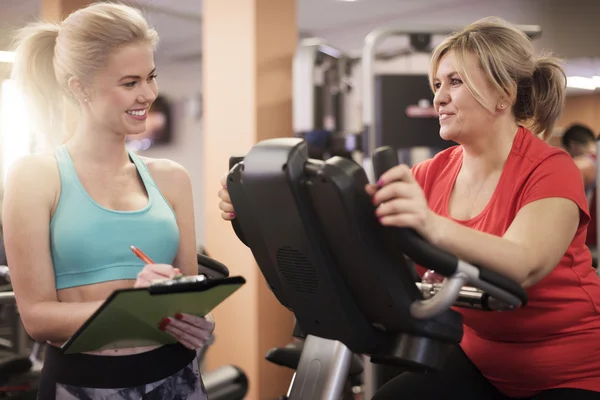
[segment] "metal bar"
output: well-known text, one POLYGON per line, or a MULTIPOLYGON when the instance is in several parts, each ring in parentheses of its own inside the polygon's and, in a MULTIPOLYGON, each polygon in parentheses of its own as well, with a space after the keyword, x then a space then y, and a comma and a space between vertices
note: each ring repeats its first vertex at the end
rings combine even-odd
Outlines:
POLYGON ((10 291, 11 292, 0 292, 0 304, 15 304, 16 302, 14 292, 10 291))
POLYGON ((324 400, 339 400, 343 392, 344 385, 348 377, 352 356, 352 352, 341 342, 308 335, 304 344, 300 360, 289 395, 289 400, 303 400, 307 399, 324 400))
POLYGON ((418 300, 412 303, 410 310, 411 315, 415 318, 420 319, 426 319, 434 317, 446 311, 452 307, 459 296, 461 289, 468 280, 466 274, 459 272, 446 280, 439 292, 429 299, 422 300, 418 300))

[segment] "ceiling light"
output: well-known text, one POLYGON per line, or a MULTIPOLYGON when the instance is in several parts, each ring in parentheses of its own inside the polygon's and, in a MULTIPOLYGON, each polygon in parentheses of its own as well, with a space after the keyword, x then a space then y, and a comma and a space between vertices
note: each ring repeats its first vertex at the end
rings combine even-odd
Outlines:
POLYGON ((567 77, 567 87, 581 89, 590 90, 594 90, 598 87, 600 87, 600 85, 597 85, 594 79, 585 77, 577 76, 567 77))
POLYGON ((15 54, 14 52, 0 51, 0 62, 10 63, 14 62, 15 58, 15 54))

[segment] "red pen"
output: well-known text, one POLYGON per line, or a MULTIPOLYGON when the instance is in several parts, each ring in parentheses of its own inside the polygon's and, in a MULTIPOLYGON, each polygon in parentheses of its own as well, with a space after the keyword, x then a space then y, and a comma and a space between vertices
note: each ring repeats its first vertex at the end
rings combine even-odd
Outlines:
POLYGON ((132 245, 131 244, 130 248, 137 257, 147 264, 154 264, 154 262, 145 254, 139 249, 132 245))
MULTIPOLYGON (((151 259, 144 253, 139 249, 132 245, 131 244, 130 248, 134 254, 144 262, 147 264, 154 264, 154 261, 151 259)), ((175 268, 176 273, 175 278, 182 277, 183 275, 180 270, 179 268, 175 268)))

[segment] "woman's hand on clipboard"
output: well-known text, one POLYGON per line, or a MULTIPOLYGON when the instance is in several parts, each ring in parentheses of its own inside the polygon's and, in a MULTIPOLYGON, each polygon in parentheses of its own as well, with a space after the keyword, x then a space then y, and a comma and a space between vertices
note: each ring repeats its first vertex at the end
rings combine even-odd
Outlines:
MULTIPOLYGON (((183 314, 177 314, 173 317, 165 317, 159 324, 160 329, 176 338, 181 344, 193 350, 203 347, 210 337, 214 329, 215 325, 214 320, 210 314, 204 318, 189 314, 181 313, 183 314)), ((181 275, 181 271, 178 269, 166 264, 147 264, 139 274, 135 283, 135 288, 148 287, 158 281, 173 279, 181 275)))
POLYGON ((179 269, 167 264, 146 264, 140 273, 138 275, 134 287, 137 288, 149 287, 153 282, 165 280, 169 280, 181 275, 181 271, 179 269))
POLYGON ((175 318, 169 317, 163 319, 159 326, 160 329, 176 338, 181 344, 190 349, 194 350, 202 348, 208 340, 213 332, 215 327, 214 320, 210 314, 203 318, 194 315, 182 313, 184 314, 176 314, 175 318))
MULTIPOLYGON (((214 320, 210 314, 205 317, 199 317, 194 315, 183 313, 177 313, 174 318, 170 317, 166 317, 159 323, 159 328, 165 332, 170 334, 183 345, 190 349, 195 350, 203 347, 213 333, 215 326, 214 320)), ((134 246, 131 246, 131 250, 146 264, 142 270, 138 275, 134 286, 138 288, 151 286, 153 283, 172 279, 183 276, 179 269, 167 264, 156 264, 145 254, 134 246)))

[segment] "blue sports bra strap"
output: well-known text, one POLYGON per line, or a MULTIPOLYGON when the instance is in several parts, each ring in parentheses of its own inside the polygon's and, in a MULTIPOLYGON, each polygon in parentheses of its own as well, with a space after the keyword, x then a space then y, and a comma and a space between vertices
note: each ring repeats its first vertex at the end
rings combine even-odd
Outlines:
POLYGON ((65 144, 64 144, 56 148, 55 152, 55 156, 59 170, 61 181, 62 190, 66 189, 68 185, 67 184, 77 183, 77 176, 72 161, 65 144))
POLYGON ((59 165, 59 167, 65 166, 69 164, 71 164, 70 158, 67 152, 66 145, 64 144, 59 146, 58 146, 55 151, 55 156, 57 161, 59 165))
POLYGON ((134 153, 130 151, 128 151, 130 157, 133 161, 142 178, 146 183, 151 185, 157 188, 157 186, 154 181, 145 163, 134 153))

